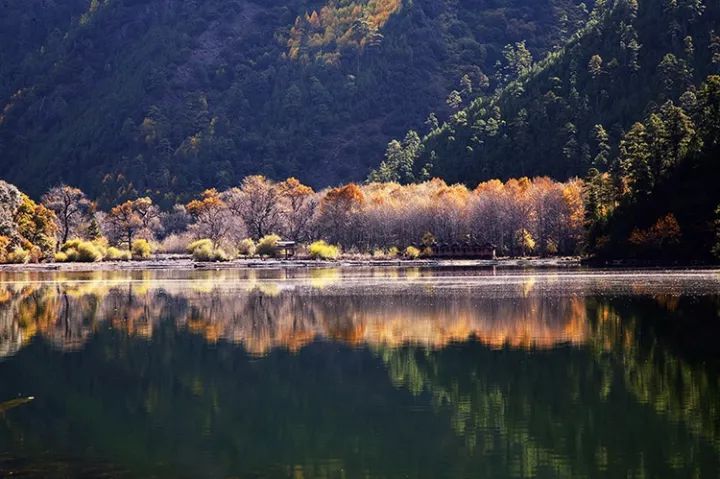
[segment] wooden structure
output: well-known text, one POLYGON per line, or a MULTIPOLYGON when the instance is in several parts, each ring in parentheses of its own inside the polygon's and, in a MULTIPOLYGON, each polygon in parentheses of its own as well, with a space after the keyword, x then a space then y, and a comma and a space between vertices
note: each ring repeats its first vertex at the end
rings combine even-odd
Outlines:
POLYGON ((441 243, 437 244, 432 247, 433 257, 440 258, 473 259, 492 260, 496 259, 496 246, 490 243, 480 243, 470 241, 459 243, 441 243))
POLYGON ((276 246, 276 256, 284 256, 285 260, 295 256, 297 246, 296 242, 292 241, 279 241, 276 246))

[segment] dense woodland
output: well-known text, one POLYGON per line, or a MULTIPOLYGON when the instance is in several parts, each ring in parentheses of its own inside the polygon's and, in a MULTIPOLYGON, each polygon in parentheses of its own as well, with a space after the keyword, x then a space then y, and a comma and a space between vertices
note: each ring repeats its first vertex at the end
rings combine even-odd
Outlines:
POLYGON ((203 261, 222 261, 241 256, 271 256, 278 253, 277 245, 281 238, 307 245, 301 254, 318 259, 335 259, 342 253, 364 257, 413 259, 432 256, 438 244, 495 244, 502 256, 576 254, 583 248, 584 203, 582 182, 577 180, 561 183, 544 178, 484 182, 472 191, 460 184, 450 185, 439 179, 405 186, 394 183, 349 184, 317 192, 293 178, 276 183, 261 176, 249 176, 238 186, 224 191, 208 190, 186 204, 179 204, 168 210, 162 210, 148 197, 127 200, 103 212, 79 189, 64 185, 52 188, 36 203, 12 185, 0 181, 0 262, 21 263, 32 261, 87 261, 147 259, 154 251, 164 253, 192 253, 195 259, 203 261))
POLYGON ((588 249, 602 256, 621 257, 692 259, 708 259, 711 253, 720 258, 720 191, 714 183, 720 167, 720 76, 710 76, 699 88, 690 90, 681 96, 679 104, 668 101, 648 115, 643 121, 633 124, 619 142, 617 155, 613 158, 607 174, 593 168, 588 174, 586 191, 588 238, 588 249))
POLYGON ((613 0, 598 3, 586 24, 563 48, 533 62, 528 52, 521 48, 508 49, 505 53, 512 67, 508 70, 509 83, 504 87, 469 101, 462 97, 448 96, 448 104, 456 110, 445 122, 438 123, 433 117, 417 145, 411 140, 419 135, 411 131, 400 143, 410 168, 393 156, 378 170, 397 175, 401 181, 413 181, 425 171, 449 182, 460 181, 470 183, 496 178, 547 175, 558 179, 585 175, 591 166, 606 172, 613 157, 618 154, 620 140, 633 124, 660 108, 669 100, 681 105, 684 92, 696 90, 708 75, 720 72, 720 31, 715 32, 720 22, 720 4, 714 1, 692 0, 613 0))
POLYGON ((388 140, 408 129, 421 127, 429 111, 446 112, 445 97, 463 84, 477 92, 496 87, 495 66, 504 67, 503 47, 523 40, 536 58, 561 45, 587 18, 587 8, 577 0, 461 0, 447 3, 433 0, 211 0, 205 1, 103 0, 0 2, 0 176, 35 196, 59 182, 78 185, 107 207, 119 200, 148 195, 166 208, 206 188, 226 189, 255 173, 279 180, 292 176, 317 188, 365 178, 369 168, 378 165, 388 140))

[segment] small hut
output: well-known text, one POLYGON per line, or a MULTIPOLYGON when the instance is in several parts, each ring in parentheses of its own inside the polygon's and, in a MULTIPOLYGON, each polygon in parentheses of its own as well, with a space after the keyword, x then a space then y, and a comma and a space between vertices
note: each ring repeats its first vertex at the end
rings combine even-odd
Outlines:
POLYGON ((285 260, 295 256, 297 245, 295 241, 278 241, 276 247, 276 256, 284 256, 285 260))

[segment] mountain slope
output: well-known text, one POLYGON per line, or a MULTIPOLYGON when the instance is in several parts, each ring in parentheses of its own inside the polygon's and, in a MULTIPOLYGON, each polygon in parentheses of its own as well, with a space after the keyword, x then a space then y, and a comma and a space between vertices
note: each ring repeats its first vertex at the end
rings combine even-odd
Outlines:
POLYGON ((720 5, 716 2, 697 0, 613 0, 598 4, 586 26, 562 49, 533 66, 519 68, 519 77, 494 95, 478 98, 470 105, 453 113, 446 123, 428 132, 413 159, 416 176, 423 168, 450 181, 462 181, 470 184, 487 179, 529 175, 549 175, 559 179, 577 175, 584 176, 590 166, 605 170, 616 153, 620 138, 628 128, 669 99, 678 99, 685 90, 699 84, 710 73, 717 72, 720 65, 720 40, 713 30, 720 24, 720 5))
POLYGON ((26 75, 32 75, 34 65, 33 61, 44 45, 57 43, 73 22, 78 21, 80 17, 89 7, 90 0, 64 0, 60 1, 44 0, 28 0, 23 2, 5 1, 0 2, 0 69, 0 97, 4 100, 13 95, 18 87, 27 81, 26 75))
MULTIPOLYGON (((404 0, 287 0, 283 1, 213 0, 202 2, 170 0, 79 1, 54 4, 56 25, 43 26, 30 42, 3 43, 15 30, 0 30, 0 53, 11 65, 2 67, 3 86, 0 90, 0 175, 36 195, 52 184, 64 179, 108 200, 140 193, 171 199, 209 186, 228 187, 244 175, 260 172, 272 177, 296 176, 316 186, 364 177, 369 167, 378 163, 388 139, 410 128, 419 128, 429 111, 445 112, 445 99, 465 75, 476 91, 495 88, 494 65, 504 61, 503 46, 526 40, 529 51, 538 58, 561 43, 586 20, 586 8, 577 0, 404 0)), ((28 13, 13 6, 4 18, 9 26, 28 13)))

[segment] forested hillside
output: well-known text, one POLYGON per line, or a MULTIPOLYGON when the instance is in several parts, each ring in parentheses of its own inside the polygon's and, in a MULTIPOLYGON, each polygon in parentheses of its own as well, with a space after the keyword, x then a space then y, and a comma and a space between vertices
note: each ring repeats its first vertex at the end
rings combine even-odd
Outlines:
POLYGON ((78 17, 88 8, 89 0, 64 0, 60 1, 38 0, 15 1, 5 0, 0 3, 0 96, 4 107, 7 100, 26 79, 26 74, 31 76, 40 72, 33 72, 26 60, 30 59, 31 54, 39 54, 45 45, 61 41, 63 33, 69 28, 73 19, 78 17))
POLYGON ((593 167, 589 172, 586 183, 586 225, 588 229, 588 249, 601 257, 686 260, 707 260, 720 258, 720 191, 717 187, 716 180, 720 167, 720 76, 712 75, 698 87, 683 93, 681 106, 668 101, 641 121, 633 124, 618 144, 618 154, 611 162, 609 172, 603 173, 593 167))
POLYGON ((432 125, 421 143, 414 147, 411 134, 402 155, 395 155, 383 166, 386 173, 403 175, 399 163, 412 164, 412 174, 404 174, 406 181, 426 170, 449 181, 477 182, 490 178, 544 174, 559 178, 585 174, 590 167, 607 169, 622 136, 634 122, 638 121, 670 99, 678 102, 687 89, 697 85, 720 67, 720 37, 714 30, 720 23, 720 4, 714 1, 692 0, 609 0, 598 3, 585 27, 562 49, 533 64, 522 56, 511 57, 510 82, 505 88, 476 99, 463 108, 462 103, 453 103, 457 108, 442 125, 432 125))
POLYGON ((700 0, 615 0, 597 3, 586 26, 562 49, 534 64, 522 50, 506 50, 509 65, 507 85, 467 102, 460 95, 450 96, 447 103, 456 110, 440 125, 433 116, 423 137, 414 131, 388 145, 385 161, 369 177, 375 181, 415 182, 432 176, 472 184, 492 178, 507 178, 541 174, 563 179, 575 176, 587 177, 588 251, 607 257, 710 259, 720 218, 720 199, 715 182, 720 166, 717 162, 720 115, 718 110, 720 58, 720 36, 715 30, 720 23, 720 3, 700 0))
POLYGON ((82 187, 105 203, 146 193, 168 204, 179 196, 209 187, 228 188, 254 172, 280 179, 293 175, 317 187, 363 177, 382 157, 387 141, 410 128, 420 128, 431 110, 442 116, 451 111, 445 100, 450 92, 469 98, 491 91, 511 79, 512 57, 541 57, 564 42, 587 21, 589 7, 576 0, 463 0, 440 2, 433 0, 222 0, 194 1, 126 0, 56 1, 0 2, 0 175, 35 195, 61 180, 82 187))

